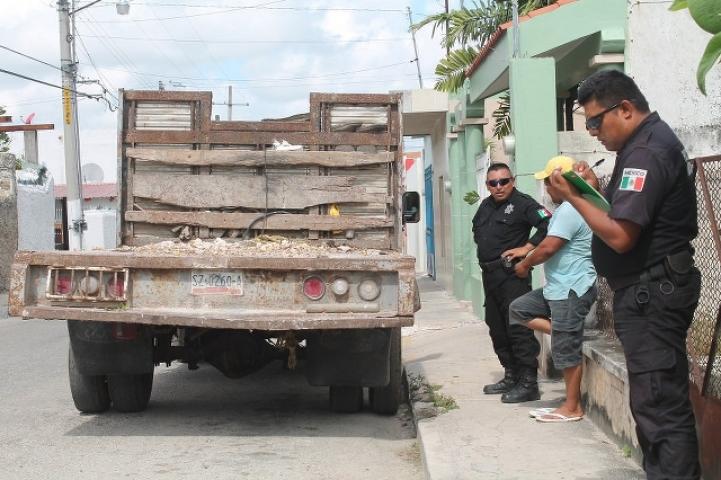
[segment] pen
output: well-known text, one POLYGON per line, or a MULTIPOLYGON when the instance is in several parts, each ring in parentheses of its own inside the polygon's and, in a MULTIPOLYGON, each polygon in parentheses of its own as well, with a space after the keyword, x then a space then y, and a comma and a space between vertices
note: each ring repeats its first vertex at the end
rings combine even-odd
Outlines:
POLYGON ((594 163, 591 169, 593 169, 597 167, 602 164, 605 160, 605 158, 603 158, 594 163))

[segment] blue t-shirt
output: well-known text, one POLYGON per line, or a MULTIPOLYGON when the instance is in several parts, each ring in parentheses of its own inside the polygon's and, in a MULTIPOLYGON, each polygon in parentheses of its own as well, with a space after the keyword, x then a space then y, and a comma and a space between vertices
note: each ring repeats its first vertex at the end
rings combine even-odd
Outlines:
POLYGON ((547 235, 561 238, 566 240, 564 246, 545 262, 544 267, 546 283, 543 288, 544 298, 548 300, 563 300, 567 299, 572 289, 579 297, 586 293, 594 283, 597 275, 592 262, 591 253, 592 232, 582 217, 569 202, 563 202, 555 211, 550 221, 547 235))

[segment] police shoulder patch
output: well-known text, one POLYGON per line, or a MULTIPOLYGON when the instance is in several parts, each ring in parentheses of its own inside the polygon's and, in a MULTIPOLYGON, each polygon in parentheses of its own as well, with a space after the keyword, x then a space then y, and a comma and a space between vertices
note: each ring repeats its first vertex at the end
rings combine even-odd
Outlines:
POLYGON ((552 216, 551 212, 545 208, 541 208, 537 210, 537 213, 541 219, 543 219, 548 218, 552 216))
POLYGON ((645 181, 647 174, 647 170, 632 168, 624 168, 622 175, 621 181, 619 186, 619 190, 641 192, 645 185, 645 181))

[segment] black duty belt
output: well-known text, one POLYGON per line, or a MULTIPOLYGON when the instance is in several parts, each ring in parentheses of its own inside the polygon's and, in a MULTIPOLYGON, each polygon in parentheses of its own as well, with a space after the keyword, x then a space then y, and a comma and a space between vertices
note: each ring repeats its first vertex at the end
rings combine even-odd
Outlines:
POLYGON ((682 275, 689 273, 694 265, 693 252, 686 250, 665 257, 662 261, 639 272, 623 276, 611 277, 606 278, 611 290, 616 291, 639 283, 643 280, 650 281, 671 277, 675 274, 682 275))

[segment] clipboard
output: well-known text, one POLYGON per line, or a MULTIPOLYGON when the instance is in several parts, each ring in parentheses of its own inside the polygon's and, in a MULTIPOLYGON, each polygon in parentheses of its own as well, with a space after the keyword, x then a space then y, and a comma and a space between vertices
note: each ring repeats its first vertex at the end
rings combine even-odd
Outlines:
POLYGON ((582 178, 574 171, 569 171, 562 174, 566 179, 578 189, 582 196, 597 207, 607 212, 611 209, 610 205, 603 195, 594 188, 582 178))

